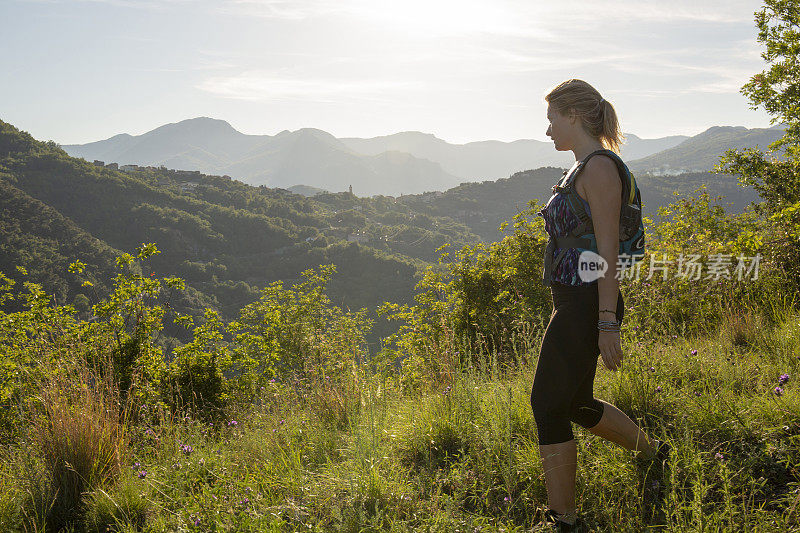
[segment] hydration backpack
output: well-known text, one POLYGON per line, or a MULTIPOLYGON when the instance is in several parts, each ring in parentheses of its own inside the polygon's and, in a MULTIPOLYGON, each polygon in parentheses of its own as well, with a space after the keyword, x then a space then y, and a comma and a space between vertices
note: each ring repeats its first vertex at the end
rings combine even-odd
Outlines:
POLYGON ((580 251, 589 250, 598 253, 592 220, 585 208, 574 186, 575 180, 591 157, 601 154, 610 157, 616 164, 622 183, 622 200, 619 224, 619 255, 626 259, 624 266, 630 266, 644 257, 645 238, 642 214, 640 192, 633 176, 625 164, 615 152, 603 149, 591 153, 581 160, 575 163, 558 184, 552 188, 553 192, 565 194, 570 209, 580 222, 566 237, 550 237, 545 253, 544 283, 549 285, 552 270, 557 267, 569 248, 574 248, 580 251), (559 255, 552 257, 556 248, 560 249, 559 255))

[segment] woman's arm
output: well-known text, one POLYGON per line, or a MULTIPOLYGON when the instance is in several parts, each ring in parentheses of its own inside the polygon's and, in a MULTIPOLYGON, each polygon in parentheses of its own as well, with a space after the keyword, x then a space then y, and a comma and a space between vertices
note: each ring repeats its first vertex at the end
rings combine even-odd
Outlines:
MULTIPOLYGON (((578 191, 584 193, 590 208, 599 255, 606 261, 608 268, 604 276, 598 280, 600 320, 616 320, 616 315, 601 310, 616 310, 619 281, 616 276, 619 246, 619 219, 621 207, 622 184, 616 164, 609 158, 604 156, 595 156, 588 161, 576 185, 578 191)), ((619 333, 600 331, 598 344, 605 366, 610 370, 616 370, 622 363, 622 353, 619 333)))

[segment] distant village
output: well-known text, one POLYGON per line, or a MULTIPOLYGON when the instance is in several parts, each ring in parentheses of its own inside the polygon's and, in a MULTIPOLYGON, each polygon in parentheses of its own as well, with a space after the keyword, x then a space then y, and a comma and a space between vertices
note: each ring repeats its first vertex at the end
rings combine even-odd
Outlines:
MULTIPOLYGON (((201 171, 193 171, 169 169, 164 166, 142 166, 133 164, 121 165, 117 163, 111 163, 105 164, 105 162, 100 160, 94 160, 93 163, 96 166, 130 173, 148 171, 157 171, 172 174, 175 178, 196 179, 201 176, 201 171)), ((179 183, 180 190, 184 192, 195 189, 200 183, 196 181, 187 181, 179 183)), ((230 176, 226 175, 221 177, 230 180, 230 176)))

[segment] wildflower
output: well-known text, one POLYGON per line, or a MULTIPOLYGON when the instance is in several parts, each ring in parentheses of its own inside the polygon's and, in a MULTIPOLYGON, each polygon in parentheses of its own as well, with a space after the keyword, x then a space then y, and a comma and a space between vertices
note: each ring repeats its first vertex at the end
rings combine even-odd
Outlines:
POLYGON ((508 503, 509 501, 510 503, 511 499, 509 496, 505 496, 507 497, 504 497, 504 502, 508 503))
POLYGON ((281 425, 285 424, 285 419, 281 419, 279 423, 281 425))
POLYGON ((776 386, 774 389, 774 393, 778 396, 780 397, 783 393, 783 388, 779 387, 781 386, 776 386))
POLYGON ((182 444, 180 447, 181 451, 186 455, 190 455, 193 451, 193 447, 189 444, 182 444))
POLYGON ((652 365, 649 369, 650 372, 655 372, 655 369, 652 365))
POLYGON ((694 349, 691 351, 691 355, 693 356, 696 356, 698 352, 696 349, 694 349))
POLYGON ((138 478, 143 479, 146 477, 147 473, 147 471, 145 470, 140 470, 137 475, 138 475, 138 478))
POLYGON ((701 396, 701 392, 699 391, 695 391, 695 394, 697 397, 701 396))
POLYGON ((245 506, 249 504, 250 502, 249 498, 247 497, 246 497, 241 501, 241 505, 245 506))
POLYGON ((276 379, 274 378, 272 378, 268 381, 271 383, 275 383, 276 381, 276 379))
POLYGON ((655 392, 659 393, 662 392, 662 387, 660 385, 655 388, 655 392))
POLYGON ((715 459, 720 460, 724 460, 724 456, 722 453, 718 452, 715 455, 715 459))
POLYGON ((443 393, 444 395, 448 395, 449 394, 451 390, 451 386, 449 384, 445 389, 443 393))
POLYGON ((790 379, 788 374, 784 373, 780 375, 779 380, 779 384, 782 385, 788 382, 789 380, 790 379))
POLYGON ((236 420, 232 420, 227 423, 228 427, 234 427, 238 426, 238 422, 236 420))

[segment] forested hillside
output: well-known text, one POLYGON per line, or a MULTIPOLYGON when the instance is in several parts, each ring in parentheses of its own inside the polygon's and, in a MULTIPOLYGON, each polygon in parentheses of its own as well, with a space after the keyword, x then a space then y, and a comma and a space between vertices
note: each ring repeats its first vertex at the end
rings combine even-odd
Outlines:
POLYGON ((16 251, 3 257, 7 275, 21 279, 14 266, 28 268, 32 280, 43 284, 47 291, 69 301, 88 290, 69 283, 64 256, 100 266, 107 273, 109 260, 87 258, 92 250, 130 250, 144 242, 157 242, 162 252, 148 262, 154 274, 183 276, 198 296, 190 307, 197 313, 206 307, 217 308, 225 315, 257 298, 259 288, 279 278, 291 283, 302 270, 324 264, 336 264, 337 272, 330 284, 333 301, 351 308, 375 307, 384 301, 409 301, 418 266, 433 258, 435 247, 445 242, 472 242, 477 238, 462 226, 448 222, 440 225, 432 220, 414 221, 413 215, 384 216, 393 207, 393 201, 370 200, 366 215, 387 219, 375 233, 374 242, 361 245, 347 240, 362 239, 367 228, 365 213, 355 197, 347 193, 330 196, 327 203, 310 200, 287 191, 249 186, 220 177, 155 169, 126 173, 70 157, 52 143, 40 143, 7 123, 0 123, 0 174, 6 203, 15 202, 3 213, 5 246, 16 246, 16 251), (79 252, 69 242, 82 239, 90 243, 79 252), (56 227, 71 236, 57 239, 49 234, 56 227), (31 220, 23 226, 17 220, 31 220))

